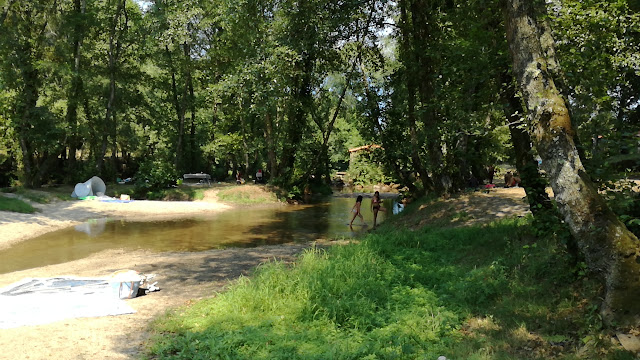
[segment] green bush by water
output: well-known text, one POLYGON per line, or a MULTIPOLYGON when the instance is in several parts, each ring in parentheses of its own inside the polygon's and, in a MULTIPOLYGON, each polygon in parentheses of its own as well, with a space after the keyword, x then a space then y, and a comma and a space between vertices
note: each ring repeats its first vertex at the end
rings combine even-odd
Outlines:
POLYGON ((178 310, 156 322, 154 326, 158 336, 149 350, 149 356, 160 359, 434 359, 442 354, 451 359, 577 359, 576 352, 580 347, 587 357, 603 359, 631 359, 621 350, 613 349, 601 329, 596 302, 597 289, 587 278, 579 276, 567 260, 563 249, 552 240, 535 239, 530 233, 530 219, 515 219, 481 227, 449 229, 426 228, 419 231, 396 230, 391 220, 357 244, 333 247, 327 251, 309 250, 291 267, 276 262, 260 266, 251 278, 242 278, 227 292, 178 310))

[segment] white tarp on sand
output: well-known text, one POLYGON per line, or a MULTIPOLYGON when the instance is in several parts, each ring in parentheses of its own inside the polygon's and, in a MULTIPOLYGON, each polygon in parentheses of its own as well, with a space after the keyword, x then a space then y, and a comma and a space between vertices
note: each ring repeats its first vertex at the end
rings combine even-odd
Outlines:
POLYGON ((133 309, 117 296, 108 280, 103 279, 87 278, 59 277, 61 278, 29 278, 1 289, 0 290, 0 329, 4 329, 30 325, 37 325, 49 323, 65 319, 83 317, 94 317, 135 313, 133 309))

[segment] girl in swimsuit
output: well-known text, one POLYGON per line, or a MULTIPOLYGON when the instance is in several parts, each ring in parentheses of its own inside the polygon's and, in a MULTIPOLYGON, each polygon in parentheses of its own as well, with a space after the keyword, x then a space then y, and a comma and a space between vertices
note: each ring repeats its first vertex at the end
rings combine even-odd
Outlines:
POLYGON ((353 221, 355 220, 356 216, 359 216, 363 224, 364 224, 364 219, 361 213, 361 205, 363 197, 362 196, 358 196, 355 204, 352 209, 353 215, 353 216, 349 225, 352 226, 353 221))
POLYGON ((382 201, 380 198, 379 192, 377 191, 376 191, 373 196, 371 202, 371 209, 373 213, 374 217, 373 221, 373 225, 374 229, 376 227, 377 219, 378 212, 381 211, 385 212, 387 210, 381 206, 382 201))

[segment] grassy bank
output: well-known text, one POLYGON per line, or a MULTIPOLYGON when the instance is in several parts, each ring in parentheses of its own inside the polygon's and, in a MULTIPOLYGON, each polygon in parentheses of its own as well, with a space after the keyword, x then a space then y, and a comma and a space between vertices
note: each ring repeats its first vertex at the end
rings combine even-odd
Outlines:
MULTIPOLYGON (((306 252, 292 268, 276 262, 259 267, 251 278, 242 278, 226 292, 177 310, 153 324, 157 336, 149 347, 148 357, 163 359, 434 359, 443 355, 450 359, 634 359, 632 355, 611 343, 609 334, 602 329, 597 306, 598 289, 581 271, 581 266, 571 266, 561 246, 552 241, 534 238, 530 233, 529 218, 506 220, 483 227, 451 228, 423 228, 418 231, 398 230, 391 220, 356 244, 306 252)), ((411 217, 410 209, 403 217, 411 217)))
POLYGON ((36 212, 36 209, 28 203, 22 200, 16 198, 12 198, 6 197, 0 194, 0 211, 8 211, 22 213, 26 213, 30 214, 36 212))
POLYGON ((242 205, 267 204, 279 203, 279 198, 283 198, 285 196, 283 191, 278 188, 267 185, 243 185, 239 186, 233 185, 222 188, 218 191, 217 196, 221 201, 242 205))

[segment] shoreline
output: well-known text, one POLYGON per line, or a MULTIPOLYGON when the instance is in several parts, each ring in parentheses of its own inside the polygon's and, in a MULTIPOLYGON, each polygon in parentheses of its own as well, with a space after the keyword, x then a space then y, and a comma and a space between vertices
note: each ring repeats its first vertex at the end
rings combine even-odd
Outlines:
MULTIPOLYGON (((67 319, 47 324, 0 330, 0 345, 4 355, 12 359, 56 359, 63 353, 66 359, 132 359, 139 358, 150 336, 148 324, 167 311, 192 304, 199 299, 211 297, 224 290, 237 278, 250 275, 256 267, 265 262, 277 260, 290 265, 302 251, 315 247, 325 248, 340 243, 316 241, 304 244, 294 243, 246 248, 217 249, 200 252, 171 252, 157 253, 145 250, 131 251, 120 249, 106 250, 78 260, 12 272, 0 275, 0 288, 26 278, 49 277, 53 276, 108 277, 116 271, 130 269, 145 274, 155 274, 160 291, 126 301, 137 313, 126 315, 67 319)), ((142 220, 151 220, 161 218, 176 218, 210 214, 232 209, 236 206, 219 202, 214 191, 207 193, 204 200, 191 202, 135 201, 128 203, 108 203, 97 201, 67 201, 44 205, 34 204, 41 211, 34 214, 0 212, 0 248, 52 231, 77 224, 92 218, 103 217, 142 220)), ((481 193, 444 201, 446 213, 466 210, 471 216, 471 220, 479 221, 526 212, 528 208, 522 197, 525 192, 521 189, 503 189, 490 194, 481 193), (486 207, 478 207, 478 202, 485 203, 486 207)))
MULTIPOLYGON (((168 252, 158 253, 146 250, 132 251, 121 249, 112 249, 99 252, 82 259, 0 274, 0 288, 7 286, 27 278, 45 278, 55 276, 65 276, 107 278, 116 271, 131 269, 143 274, 155 274, 160 291, 124 301, 137 312, 125 315, 66 319, 42 325, 28 326, 0 330, 0 346, 3 350, 3 356, 13 359, 57 359, 62 353, 68 359, 133 359, 139 357, 149 338, 148 324, 168 310, 188 306, 199 299, 210 297, 222 291, 237 278, 250 275, 259 264, 274 260, 292 263, 298 254, 317 243, 304 244, 288 244, 241 248, 216 249, 199 252, 168 252)), ((49 232, 76 225, 90 219, 104 217, 144 221, 163 219, 176 219, 217 213, 235 208, 237 206, 219 202, 212 190, 204 200, 185 202, 135 200, 128 203, 113 203, 97 201, 60 201, 50 204, 32 204, 40 211, 31 215, 0 211, 0 251, 4 248, 49 232)))
POLYGON ((134 200, 130 202, 106 202, 95 200, 58 201, 48 204, 32 204, 39 212, 28 214, 4 211, 0 211, 0 251, 18 243, 54 231, 77 225, 91 219, 107 217, 113 219, 134 219, 144 221, 160 220, 169 218, 174 219, 199 215, 213 214, 235 208, 235 206, 217 201, 215 194, 200 201, 168 201, 134 200))

